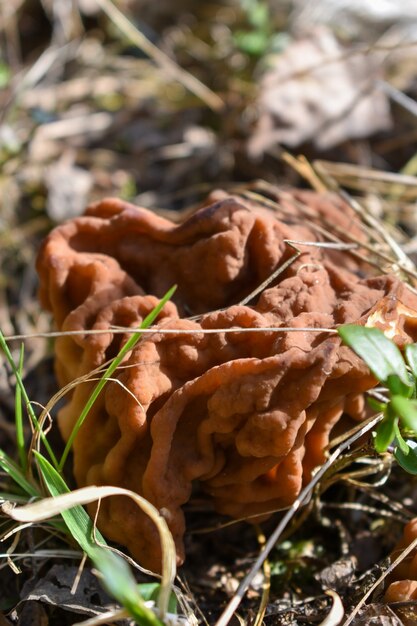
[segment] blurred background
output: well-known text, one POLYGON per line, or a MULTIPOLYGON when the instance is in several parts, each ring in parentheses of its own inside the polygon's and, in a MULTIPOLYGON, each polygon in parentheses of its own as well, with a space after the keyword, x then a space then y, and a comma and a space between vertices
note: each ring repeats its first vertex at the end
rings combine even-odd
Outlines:
MULTIPOLYGON (((258 178, 280 183, 301 184, 297 173, 282 158, 283 151, 304 155, 309 160, 320 159, 397 173, 414 174, 415 166, 417 62, 417 3, 413 0, 269 0, 190 1, 108 0, 1 0, 0 125, 1 198, 3 227, 13 226, 13 219, 45 216, 57 222, 82 212, 87 202, 111 194, 151 207, 178 208, 194 201, 204 190, 223 183, 251 181, 258 178)), ((343 177, 359 179, 349 183, 365 192, 382 192, 378 185, 362 184, 365 174, 347 168, 343 177)))

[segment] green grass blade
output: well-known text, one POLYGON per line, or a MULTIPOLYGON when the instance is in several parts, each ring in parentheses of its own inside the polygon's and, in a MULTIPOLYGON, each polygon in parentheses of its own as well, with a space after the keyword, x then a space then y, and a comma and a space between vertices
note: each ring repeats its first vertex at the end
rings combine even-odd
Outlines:
POLYGON ((415 378, 417 378, 417 343, 415 343, 406 345, 404 351, 406 360, 415 378))
MULTIPOLYGON (((142 583, 138 585, 139 591, 142 597, 145 601, 150 600, 157 602, 161 587, 160 583, 142 583)), ((177 613, 177 599, 174 592, 172 592, 169 599, 168 608, 168 612, 175 614, 177 613)))
POLYGON ((113 360, 102 376, 85 405, 75 425, 67 442, 58 467, 59 471, 62 471, 77 434, 92 407, 106 384, 108 377, 109 379, 122 361, 128 352, 131 351, 142 335, 141 330, 149 327, 157 317, 166 303, 172 297, 177 287, 173 286, 165 295, 159 303, 143 321, 137 332, 132 335, 113 360))
MULTIPOLYGON (((84 508, 77 504, 73 508, 60 512, 72 536, 93 562, 103 576, 103 584, 107 589, 138 623, 144 626, 162 626, 162 622, 157 617, 154 612, 145 605, 144 600, 139 592, 137 583, 125 561, 110 551, 97 544, 95 538, 102 544, 107 544, 100 532, 96 529, 94 539, 93 530, 93 523, 84 508)), ((62 477, 44 456, 34 451, 42 476, 51 495, 56 496, 71 492, 62 477)))
POLYGON ((23 504, 21 505, 27 504, 28 500, 27 496, 22 496, 11 493, 5 492, 1 492, 0 490, 0 500, 3 504, 4 501, 11 502, 17 504, 23 504))
MULTIPOLYGON (((98 547, 93 537, 93 524, 91 519, 82 506, 77 506, 67 511, 63 511, 61 514, 72 536, 86 553, 90 556, 90 552, 98 547)), ((50 494, 55 497, 65 493, 70 493, 70 490, 63 478, 44 456, 34 450, 34 454, 37 461, 40 473, 50 494)), ((95 536, 98 542, 106 545, 106 541, 99 531, 95 530, 95 536)))
MULTIPOLYGON (((16 442, 20 466, 25 474, 27 470, 27 456, 25 448, 22 405, 22 391, 20 386, 16 384, 15 393, 15 416, 16 442)), ((24 345, 22 342, 20 349, 18 368, 19 377, 22 378, 24 355, 24 345)))
POLYGON ((162 626, 163 623, 159 620, 154 612, 145 605, 145 601, 142 597, 139 592, 138 586, 126 562, 113 553, 102 548, 100 551, 95 553, 94 563, 103 576, 103 583, 109 593, 118 600, 136 620, 140 624, 144 626, 162 626))
POLYGON ((18 368, 15 363, 6 341, 2 332, 0 330, 0 347, 3 351, 10 366, 16 378, 16 384, 20 389, 28 413, 34 427, 39 434, 51 460, 56 468, 58 465, 58 461, 46 437, 39 424, 38 420, 34 411, 27 393, 21 376, 18 368))
POLYGON ((30 482, 29 482, 21 469, 4 451, 0 449, 0 466, 2 470, 8 474, 17 485, 26 493, 31 497, 38 497, 41 495, 39 490, 30 482))

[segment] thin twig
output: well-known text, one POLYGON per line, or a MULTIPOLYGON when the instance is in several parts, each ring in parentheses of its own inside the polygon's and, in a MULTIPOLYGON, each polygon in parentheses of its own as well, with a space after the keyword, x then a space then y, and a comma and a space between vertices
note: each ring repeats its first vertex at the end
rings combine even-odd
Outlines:
MULTIPOLYGON (((257 333, 264 332, 316 332, 320 333, 325 332, 332 334, 337 334, 337 330, 323 327, 259 327, 229 327, 225 328, 176 329, 151 328, 141 330, 141 334, 166 334, 191 335, 195 334, 240 333, 248 333, 253 332, 257 333)), ((100 335, 107 334, 134 334, 138 330, 134 328, 112 328, 105 329, 80 330, 68 331, 59 331, 32 333, 17 335, 10 335, 5 337, 5 341, 20 340, 25 340, 39 338, 52 338, 68 336, 100 335)))
POLYGON ((281 265, 265 280, 253 291, 247 296, 239 302, 239 305, 243 306, 247 304, 260 293, 266 289, 273 281, 291 265, 294 263, 297 258, 301 255, 301 251, 296 248, 291 243, 287 242, 290 246, 295 249, 295 254, 293 255, 286 261, 281 265))
POLYGON ((225 105, 222 99, 194 76, 180 67, 168 56, 150 41, 146 37, 142 32, 138 30, 110 0, 95 0, 100 7, 121 31, 127 37, 157 63, 160 67, 186 87, 190 91, 200 99, 215 112, 219 112, 223 110, 225 105))

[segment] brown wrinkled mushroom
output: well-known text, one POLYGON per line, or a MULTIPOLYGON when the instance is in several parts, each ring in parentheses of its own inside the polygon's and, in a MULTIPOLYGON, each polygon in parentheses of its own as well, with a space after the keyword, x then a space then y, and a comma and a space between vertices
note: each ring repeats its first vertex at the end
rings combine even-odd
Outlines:
MULTIPOLYGON (((417 549, 411 552, 393 571, 388 578, 389 585, 385 593, 385 601, 390 603, 393 602, 399 602, 417 599, 417 549)), ((403 535, 395 547, 391 555, 391 560, 394 561, 417 537, 417 517, 406 524, 403 531, 403 535)))
MULTIPOLYGON (((384 597, 385 602, 390 604, 397 603, 405 603, 417 601, 417 549, 413 549, 391 573, 387 578, 388 585, 384 597)), ((397 559, 401 554, 411 543, 417 539, 417 517, 406 524, 401 538, 395 547, 391 555, 391 561, 397 559)), ((413 626, 416 622, 416 613, 407 614, 407 608, 400 606, 398 609, 401 620, 405 626, 413 626)))
MULTIPOLYGON (((209 329, 334 328, 340 324, 354 322, 386 326, 397 343, 415 340, 416 297, 394 276, 363 277, 363 262, 343 251, 298 244, 301 254, 265 289, 246 304, 238 304, 295 254, 286 240, 310 242, 325 241, 323 230, 332 226, 340 234, 350 232, 358 241, 365 240, 360 225, 349 207, 329 196, 277 190, 274 200, 280 204, 278 212, 247 199, 217 191, 200 210, 180 225, 118 200, 106 200, 88 208, 85 215, 56 228, 45 241, 38 257, 41 302, 52 311, 59 330, 109 330, 102 334, 59 337, 56 343, 56 368, 61 385, 89 372, 116 354, 128 336, 112 333, 114 326, 136 328, 173 283, 179 285, 173 301, 166 305, 158 318, 156 329, 185 332, 147 334, 135 347, 92 408, 74 443, 74 474, 79 485, 112 484, 135 490, 154 504, 166 518, 177 546, 178 562, 183 562, 184 504, 189 500, 194 480, 212 497, 217 511, 235 517, 264 514, 292 503, 316 466, 323 463, 333 428, 346 428, 343 419, 361 420, 366 414, 362 393, 376 384, 363 362, 334 335, 324 331, 202 332, 209 329)), ((157 571, 161 566, 158 534, 149 520, 127 499, 115 497, 102 502, 98 524, 105 536, 128 547, 139 562, 157 571)), ((79 383, 58 416, 62 436, 67 439, 96 382, 79 383)))

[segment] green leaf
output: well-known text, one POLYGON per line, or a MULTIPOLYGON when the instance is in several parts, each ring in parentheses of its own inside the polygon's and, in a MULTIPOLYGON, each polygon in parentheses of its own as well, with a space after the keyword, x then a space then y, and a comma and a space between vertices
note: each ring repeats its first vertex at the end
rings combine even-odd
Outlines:
POLYGON ((413 387, 404 360, 400 351, 397 346, 378 329, 351 324, 339 327, 338 333, 346 345, 352 348, 366 363, 374 376, 381 382, 387 385, 391 392, 400 395, 408 395, 412 393, 413 387))
POLYGON ((417 442, 410 440, 406 440, 406 443, 409 449, 408 454, 403 453, 400 447, 397 447, 394 452, 394 455, 398 463, 404 470, 413 475, 417 475, 417 442))
POLYGON ((413 376, 417 378, 417 343, 416 343, 406 345, 404 350, 405 356, 406 361, 410 368, 413 374, 413 376))
POLYGON ((40 426, 37 418, 32 406, 28 395, 18 368, 15 363, 12 355, 2 332, 0 330, 0 347, 3 351, 10 366, 16 378, 16 384, 20 389, 22 397, 26 406, 27 411, 35 429, 39 434, 42 441, 52 461, 56 467, 58 464, 56 457, 43 431, 40 426))
MULTIPOLYGON (((22 390, 20 386, 16 384, 15 393, 15 418, 16 442, 20 464, 23 471, 25 473, 27 469, 27 456, 25 448, 23 420, 22 403, 22 390)), ((20 378, 22 378, 24 357, 24 345, 22 342, 20 349, 18 368, 17 368, 20 378)))
POLYGON ((2 89, 8 85, 10 81, 12 73, 11 72, 10 68, 2 61, 0 61, 0 89, 2 89))
POLYGON ((403 438, 398 425, 398 421, 396 421, 395 426, 395 435, 396 443, 398 447, 404 455, 408 455, 410 451, 410 448, 406 442, 403 438))
POLYGON ((269 8, 266 2, 258 2, 252 4, 251 8, 247 13, 249 24, 255 29, 263 30, 268 32, 270 29, 270 21, 271 17, 270 15, 269 8))
POLYGON ((387 402, 382 402, 373 397, 369 396, 367 399, 367 401, 369 405, 374 411, 379 412, 384 412, 387 406, 387 402))
POLYGON ((0 448, 0 466, 3 471, 7 473, 18 486, 26 493, 31 497, 40 497, 40 492, 26 477, 19 466, 2 450, 0 448))
POLYGON ((376 429, 376 435, 374 440, 374 444, 375 448, 378 453, 384 453, 395 438, 395 426, 396 422, 395 418, 389 417, 383 419, 376 429))
POLYGON ((417 400, 403 397, 404 396, 393 395, 390 402, 392 410, 400 419, 402 426, 416 433, 417 433, 417 400))
POLYGON ((239 31, 234 34, 235 45, 243 52, 249 55, 256 56, 262 55, 266 50, 268 46, 268 35, 261 31, 239 31))
MULTIPOLYGON (((145 601, 152 600, 156 602, 159 594, 160 588, 160 583, 143 583, 137 586, 142 597, 145 601)), ((168 605, 168 612, 173 613, 173 614, 177 613, 177 599, 174 593, 171 593, 168 605)))
MULTIPOLYGON (((124 560, 109 550, 101 546, 107 544, 100 532, 96 528, 93 535, 93 523, 84 508, 79 504, 68 510, 63 510, 61 514, 71 534, 83 550, 90 558, 103 576, 103 583, 106 588, 140 625, 147 626, 163 626, 162 622, 158 619, 154 612, 146 606, 130 569, 124 560)), ((62 477, 46 458, 34 451, 42 476, 51 495, 55 496, 71 492, 62 477)))

